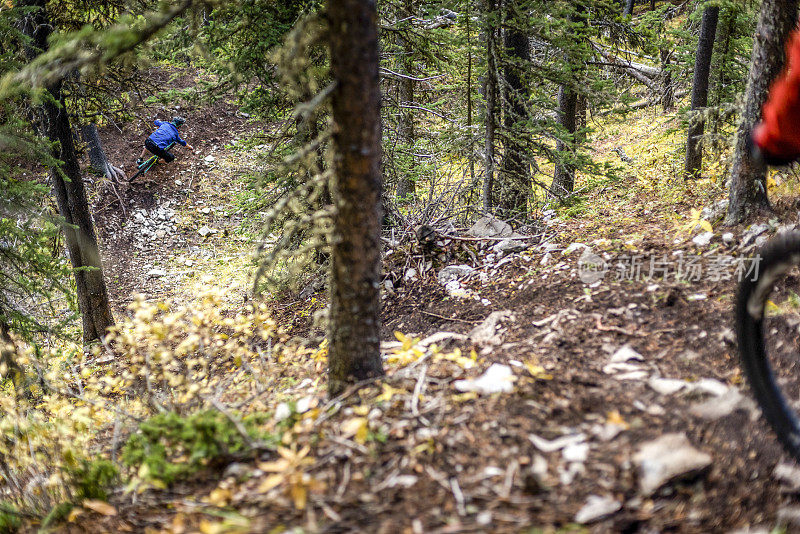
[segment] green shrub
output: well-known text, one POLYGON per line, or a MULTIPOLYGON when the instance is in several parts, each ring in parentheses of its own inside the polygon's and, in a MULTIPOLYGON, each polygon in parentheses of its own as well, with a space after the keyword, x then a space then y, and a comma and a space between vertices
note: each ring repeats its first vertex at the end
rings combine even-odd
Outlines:
POLYGON ((0 502, 0 534, 10 534, 18 531, 21 526, 21 519, 16 507, 11 504, 3 502, 0 502))
MULTIPOLYGON (((138 425, 140 430, 129 438, 123 450, 122 461, 129 467, 146 467, 146 478, 164 483, 168 485, 197 471, 206 466, 214 459, 247 450, 248 444, 232 422, 218 411, 207 410, 183 417, 174 412, 159 414, 138 425)), ((243 424, 253 442, 257 440, 254 419, 245 418, 243 424)))

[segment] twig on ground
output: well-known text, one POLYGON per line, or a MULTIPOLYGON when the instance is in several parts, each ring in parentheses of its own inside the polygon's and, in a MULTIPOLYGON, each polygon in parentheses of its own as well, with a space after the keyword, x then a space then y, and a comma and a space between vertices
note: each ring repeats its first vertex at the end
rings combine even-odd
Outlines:
POLYGON ((459 322, 469 324, 478 324, 482 321, 468 320, 453 318, 444 316, 430 312, 425 311, 421 310, 420 312, 425 315, 431 316, 437 318, 449 321, 459 322))

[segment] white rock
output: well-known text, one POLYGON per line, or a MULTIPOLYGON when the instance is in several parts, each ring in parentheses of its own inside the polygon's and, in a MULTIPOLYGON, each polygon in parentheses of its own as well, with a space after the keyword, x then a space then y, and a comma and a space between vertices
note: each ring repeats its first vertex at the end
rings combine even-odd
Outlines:
POLYGON ((207 163, 212 163, 215 161, 215 157, 213 155, 209 155, 205 157, 204 160, 207 163))
POLYGON ((476 221, 472 227, 468 231, 469 234, 476 237, 508 237, 514 232, 510 225, 491 216, 486 216, 476 221))
POLYGON ((585 434, 581 433, 576 434, 566 435, 552 440, 548 440, 534 434, 529 434, 528 438, 536 448, 542 452, 547 453, 554 452, 563 449, 568 446, 585 442, 587 438, 585 434))
POLYGON ((481 376, 475 379, 457 380, 454 385, 457 390, 462 391, 472 391, 483 394, 502 393, 508 393, 513 391, 513 382, 515 379, 511 367, 506 365, 493 363, 481 376))
POLYGON ((683 389, 687 386, 687 382, 677 379, 663 378, 653 377, 648 382, 649 387, 661 395, 671 395, 683 389))
POLYGON ((696 476, 710 467, 712 462, 711 456, 694 448, 684 433, 670 433, 642 445, 633 457, 634 463, 639 467, 640 473, 639 483, 641 492, 646 495, 650 495, 665 485, 675 481, 696 476))
POLYGON ((688 385, 689 389, 693 392, 708 394, 719 397, 723 395, 728 391, 729 387, 723 383, 715 379, 705 378, 688 385))
POLYGON ((445 289, 450 293, 457 292, 462 289, 461 283, 457 280, 452 280, 448 282, 447 282, 445 286, 445 289))
POLYGON ((409 268, 404 274, 404 281, 412 281, 417 280, 417 273, 416 269, 412 268, 409 268))
POLYGON ((476 517, 476 521, 479 526, 487 526, 491 524, 492 520, 492 512, 487 510, 478 513, 476 517))
POLYGON ((562 450, 562 456, 565 461, 570 462, 587 462, 590 447, 589 444, 584 442, 585 443, 574 443, 567 446, 562 450))
POLYGON ((302 414, 306 412, 310 409, 313 398, 309 395, 298 400, 296 404, 296 409, 297 413, 302 414))
POLYGON ((701 247, 705 247, 709 245, 714 236, 714 232, 705 232, 695 236, 691 241, 696 245, 701 247))
POLYGON ((727 232, 722 235, 722 240, 724 244, 729 245, 733 244, 735 240, 735 238, 734 234, 730 232, 727 232))
POLYGON ((622 507, 622 503, 609 496, 604 496, 590 495, 584 505, 576 515, 574 519, 576 523, 586 524, 603 519, 619 511, 622 507))
POLYGON ((155 268, 147 272, 147 276, 154 277, 162 277, 167 276, 167 274, 166 270, 162 269, 155 268))
POLYGON ((442 269, 437 275, 437 279, 440 284, 445 285, 449 282, 455 280, 460 280, 471 276, 475 271, 475 269, 467 265, 456 265, 452 266, 448 266, 442 269))
POLYGON ((198 232, 202 237, 206 237, 211 234, 217 233, 217 230, 204 225, 199 230, 198 228, 198 232))
POLYGON ((505 472, 505 470, 499 467, 490 465, 484 468, 482 475, 485 478, 490 478, 503 475, 505 472))
POLYGON ((711 420, 716 420, 729 415, 738 410, 743 410, 748 411, 751 415, 755 414, 756 407, 754 402, 748 397, 742 395, 738 389, 731 387, 726 392, 719 396, 695 405, 690 408, 690 413, 701 418, 711 420))
POLYGON ((610 358, 609 363, 621 363, 631 361, 644 361, 644 357, 626 344, 616 351, 610 358))
POLYGON ((291 410, 287 403, 283 402, 276 407, 274 417, 276 421, 282 421, 287 418, 291 415, 291 410))
POLYGON ((527 247, 526 243, 522 241, 509 238, 510 239, 505 239, 495 244, 492 248, 493 252, 498 255, 502 255, 509 254, 524 251, 527 247))

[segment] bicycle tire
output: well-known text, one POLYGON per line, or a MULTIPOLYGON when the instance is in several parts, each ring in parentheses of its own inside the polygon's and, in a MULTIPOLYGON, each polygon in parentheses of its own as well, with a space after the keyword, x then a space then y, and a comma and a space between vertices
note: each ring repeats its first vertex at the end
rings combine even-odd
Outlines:
POLYGON ((149 171, 152 166, 154 166, 157 160, 157 158, 155 158, 155 160, 148 164, 147 163, 141 167, 139 169, 135 174, 128 179, 129 183, 142 174, 143 174, 149 171))
MULTIPOLYGON (((752 392, 762 411, 763 415, 787 452, 800 460, 800 420, 787 395, 789 388, 784 379, 790 372, 795 373, 800 363, 790 363, 791 369, 784 369, 783 361, 791 361, 778 355, 798 346, 798 335, 800 331, 796 325, 788 330, 788 335, 792 342, 787 344, 777 339, 782 336, 765 313, 774 292, 786 291, 785 286, 797 278, 789 273, 800 264, 800 232, 791 232, 773 239, 760 252, 760 261, 757 276, 746 276, 739 286, 736 305, 736 329, 741 367, 749 382, 752 392), (765 337, 765 320, 770 320, 768 337, 765 337)), ((775 318, 780 321, 781 314, 777 313, 775 318)), ((789 325, 789 319, 783 319, 789 325)))

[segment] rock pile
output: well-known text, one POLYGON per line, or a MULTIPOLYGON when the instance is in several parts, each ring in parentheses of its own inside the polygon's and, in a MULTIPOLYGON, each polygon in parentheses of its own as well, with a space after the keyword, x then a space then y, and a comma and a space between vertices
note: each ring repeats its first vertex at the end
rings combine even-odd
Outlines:
POLYGON ((142 209, 138 209, 131 213, 131 216, 126 227, 128 232, 132 235, 136 247, 141 249, 148 248, 153 245, 168 240, 172 241, 177 234, 177 223, 175 219, 175 211, 170 206, 170 202, 166 202, 150 210, 142 209))

